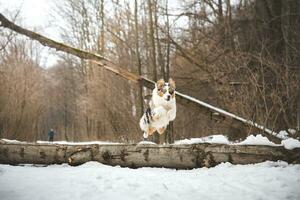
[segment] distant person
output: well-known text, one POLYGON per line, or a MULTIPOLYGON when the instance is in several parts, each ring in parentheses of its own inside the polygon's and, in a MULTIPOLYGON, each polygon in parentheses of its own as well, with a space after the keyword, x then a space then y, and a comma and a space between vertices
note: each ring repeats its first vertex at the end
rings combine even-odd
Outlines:
POLYGON ((50 129, 49 133, 48 131, 49 141, 49 142, 53 142, 54 136, 55 133, 53 129, 50 129))

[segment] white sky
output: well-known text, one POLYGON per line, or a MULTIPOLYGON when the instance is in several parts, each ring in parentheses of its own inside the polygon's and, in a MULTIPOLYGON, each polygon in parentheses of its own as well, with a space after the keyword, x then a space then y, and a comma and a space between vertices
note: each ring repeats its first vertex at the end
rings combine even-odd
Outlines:
MULTIPOLYGON (((8 18, 12 17, 7 13, 15 13, 20 9, 20 15, 19 15, 22 20, 22 26, 28 29, 36 31, 49 37, 53 39, 59 40, 59 33, 57 28, 57 24, 51 20, 51 11, 53 7, 53 1, 47 0, 0 0, 0 12, 4 14, 8 18)), ((47 48, 43 48, 42 55, 42 65, 50 66, 56 63, 57 57, 50 52, 52 51, 47 48)), ((19 22, 16 23, 19 24, 19 22)))
POLYGON ((15 12, 19 9, 21 11, 20 15, 26 28, 34 28, 43 29, 44 34, 45 33, 49 33, 49 29, 47 32, 47 29, 51 28, 50 18, 51 10, 51 5, 52 7, 51 1, 45 0, 0 0, 0 12, 7 14, 7 12, 15 12))
MULTIPOLYGON (((63 23, 52 20, 54 19, 51 15, 54 11, 53 12, 54 5, 56 0, 0 0, 0 12, 4 14, 6 17, 11 18, 11 16, 7 13, 16 13, 19 9, 20 11, 19 19, 21 19, 21 25, 19 20, 16 23, 30 30, 32 30, 51 38, 51 39, 60 40, 59 30, 58 25, 63 23)), ((57 59, 57 56, 50 52, 54 52, 54 50, 49 50, 49 48, 43 48, 42 55, 42 65, 46 65, 48 67, 56 63, 57 59)), ((171 9, 178 6, 177 1, 169 0, 169 8, 171 9)))

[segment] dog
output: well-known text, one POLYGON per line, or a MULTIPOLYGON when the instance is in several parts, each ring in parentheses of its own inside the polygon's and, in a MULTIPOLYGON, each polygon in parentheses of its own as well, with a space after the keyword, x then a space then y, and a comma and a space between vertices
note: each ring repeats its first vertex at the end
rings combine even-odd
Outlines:
POLYGON ((175 82, 170 78, 167 83, 162 79, 158 80, 152 92, 152 97, 149 103, 149 105, 142 117, 141 117, 139 125, 143 132, 144 139, 147 139, 149 135, 150 137, 156 130, 159 134, 163 134, 167 127, 170 121, 174 121, 176 117, 176 109, 175 88, 176 90, 175 82))

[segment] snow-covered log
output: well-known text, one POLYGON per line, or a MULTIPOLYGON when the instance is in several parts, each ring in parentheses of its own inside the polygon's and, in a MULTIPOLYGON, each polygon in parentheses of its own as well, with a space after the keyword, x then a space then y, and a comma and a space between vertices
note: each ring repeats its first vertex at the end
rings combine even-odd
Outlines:
POLYGON ((76 145, 47 144, 25 143, 11 143, 1 142, 0 147, 0 164, 45 164, 43 165, 68 163, 72 165, 78 165, 90 161, 97 161, 101 163, 114 166, 117 165, 134 168, 143 167, 160 167, 180 169, 187 169, 205 167, 211 167, 223 162, 229 162, 235 164, 246 164, 257 163, 269 160, 273 161, 282 160, 291 163, 300 163, 300 148, 289 150, 282 147, 243 145, 207 144, 209 143, 180 145, 131 144, 106 144, 76 145))

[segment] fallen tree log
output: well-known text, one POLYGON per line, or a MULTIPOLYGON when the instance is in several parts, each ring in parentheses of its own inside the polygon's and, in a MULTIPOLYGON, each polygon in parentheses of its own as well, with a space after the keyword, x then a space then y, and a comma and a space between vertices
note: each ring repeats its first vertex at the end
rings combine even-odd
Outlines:
POLYGON ((177 145, 133 144, 105 144, 101 145, 97 144, 85 145, 69 145, 47 144, 25 143, 8 143, 2 142, 0 145, 0 164, 10 164, 14 165, 21 164, 44 164, 42 165, 69 163, 71 165, 79 165, 89 161, 97 161, 101 163, 114 166, 118 165, 124 167, 136 168, 141 167, 160 167, 180 169, 188 169, 204 167, 212 167, 223 162, 229 162, 233 164, 248 164, 257 163, 269 160, 274 161, 282 160, 291 163, 300 163, 300 148, 288 150, 280 146, 263 146, 212 144, 205 143, 186 145, 177 145))

